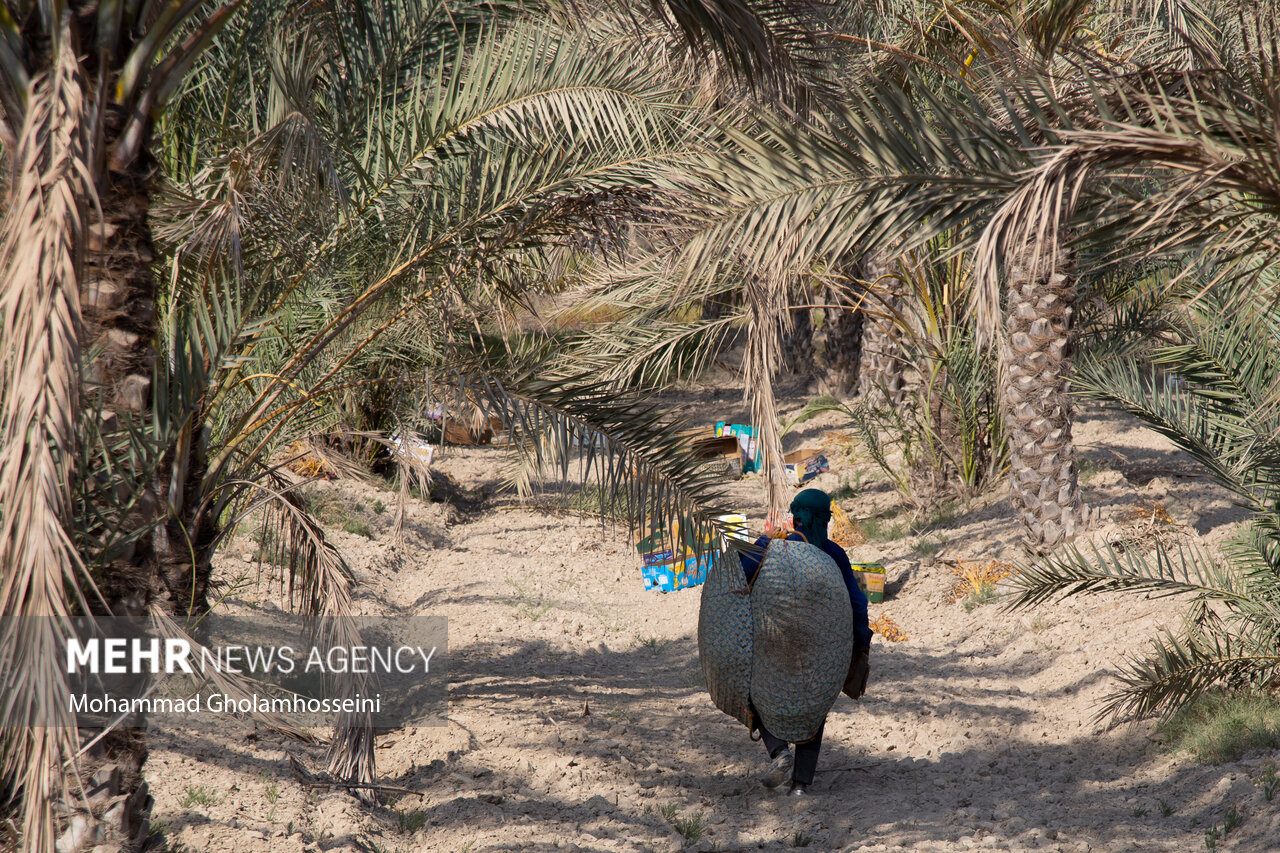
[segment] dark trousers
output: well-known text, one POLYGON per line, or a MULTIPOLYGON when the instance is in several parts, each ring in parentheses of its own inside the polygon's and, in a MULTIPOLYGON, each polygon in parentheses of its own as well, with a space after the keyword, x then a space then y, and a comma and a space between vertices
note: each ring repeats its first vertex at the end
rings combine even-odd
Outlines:
MULTIPOLYGON (((795 746, 793 777, 796 782, 807 785, 812 784, 818 761, 825 722, 825 720, 812 740, 795 746)), ((788 742, 777 738, 766 729, 761 721, 758 728, 763 742, 771 759, 775 757, 788 746, 788 742)))

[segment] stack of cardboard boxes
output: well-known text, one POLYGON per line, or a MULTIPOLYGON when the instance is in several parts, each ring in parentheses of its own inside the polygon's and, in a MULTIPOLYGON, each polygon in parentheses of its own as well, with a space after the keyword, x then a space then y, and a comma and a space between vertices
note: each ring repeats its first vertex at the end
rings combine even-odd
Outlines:
MULTIPOLYGON (((700 585, 706 580, 706 574, 713 561, 723 549, 724 545, 713 532, 705 531, 699 536, 694 526, 677 519, 672 521, 668 529, 648 523, 641 531, 635 545, 642 559, 642 576, 646 590, 672 591, 700 585)), ((746 537, 746 518, 739 513, 718 517, 722 524, 739 530, 741 539, 746 537)))

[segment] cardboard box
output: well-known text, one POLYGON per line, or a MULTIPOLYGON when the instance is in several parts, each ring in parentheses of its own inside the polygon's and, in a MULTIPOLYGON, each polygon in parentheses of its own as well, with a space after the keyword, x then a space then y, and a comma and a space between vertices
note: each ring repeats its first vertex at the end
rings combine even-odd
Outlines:
POLYGON ((429 467, 432 461, 435 448, 429 443, 412 436, 404 437, 397 435, 391 435, 388 440, 393 444, 395 449, 391 451, 392 455, 400 456, 406 459, 410 464, 425 468, 429 467))
MULTIPOLYGON (((636 547, 642 561, 641 575, 646 589, 667 592, 697 586, 705 582, 707 571, 724 545, 705 535, 700 542, 696 541, 694 529, 687 524, 682 526, 679 519, 674 519, 669 529, 654 528, 652 523, 647 523, 636 540, 636 547)), ((746 518, 739 513, 719 517, 720 521, 741 530, 745 536, 746 518)))
POLYGON ((641 555, 645 567, 666 565, 675 561, 675 552, 669 549, 644 552, 641 555))
POLYGON ((704 468, 727 479, 735 480, 741 479, 743 472, 743 461, 737 438, 733 436, 713 436, 701 435, 691 441, 691 448, 698 458, 705 459, 704 468))
POLYGON ((758 444, 756 427, 740 424, 729 424, 725 422, 716 422, 715 432, 716 436, 735 436, 738 440, 739 447, 743 462, 742 467, 744 474, 759 470, 761 466, 761 456, 758 444))
POLYGON ((881 564, 873 562, 852 562, 851 567, 856 580, 871 603, 882 603, 884 599, 885 579, 885 567, 881 564))
POLYGON ((681 519, 677 518, 671 521, 669 528, 657 527, 651 519, 638 531, 635 541, 637 551, 641 556, 658 555, 664 562, 693 555, 700 549, 704 553, 713 550, 715 544, 711 537, 705 535, 700 543, 695 541, 695 528, 681 524, 681 519))
POLYGON ((800 485, 829 470, 829 462, 820 449, 802 449, 784 454, 783 459, 787 480, 794 485, 800 485))
POLYGON ((654 565, 645 565, 642 569, 642 577, 646 590, 658 590, 662 592, 668 592, 700 585, 705 582, 707 571, 713 559, 713 554, 706 554, 700 559, 689 557, 676 561, 654 565))
POLYGON ((717 520, 730 530, 727 536, 721 536, 723 547, 729 547, 728 539, 748 542, 752 541, 749 530, 746 516, 740 513, 732 513, 724 515, 717 516, 717 520))

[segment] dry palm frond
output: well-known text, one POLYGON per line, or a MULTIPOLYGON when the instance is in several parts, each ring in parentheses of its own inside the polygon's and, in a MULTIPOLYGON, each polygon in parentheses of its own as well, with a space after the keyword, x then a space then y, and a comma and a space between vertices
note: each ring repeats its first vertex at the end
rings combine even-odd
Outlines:
POLYGON ((77 752, 77 729, 66 702, 68 679, 60 664, 66 637, 72 633, 68 592, 85 581, 76 574, 81 561, 67 530, 72 514, 72 462, 76 457, 80 356, 77 339, 79 248, 83 233, 83 202, 93 191, 87 179, 85 119, 75 58, 65 29, 59 33, 55 69, 32 83, 22 135, 12 155, 17 165, 0 237, 0 332, 0 630, 0 759, 5 780, 14 780, 22 798, 24 848, 50 852, 54 846, 54 804, 69 786, 61 765, 77 752))
POLYGON ((752 417, 759 433, 759 446, 763 456, 766 497, 771 516, 783 512, 788 504, 780 428, 774 389, 774 377, 783 360, 779 319, 784 317, 785 289, 777 279, 751 276, 746 286, 750 315, 747 345, 743 363, 745 391, 751 405, 752 417))
POLYGON ((1135 505, 1121 510, 1119 514, 1120 521, 1135 523, 1144 523, 1149 526, 1164 525, 1170 525, 1174 523, 1166 508, 1162 502, 1144 500, 1135 505))
POLYGON ((392 436, 388 437, 377 433, 365 432, 356 434, 385 447, 395 465, 397 481, 399 485, 392 531, 394 539, 398 542, 403 533, 411 492, 416 487, 421 493, 426 494, 432 482, 430 466, 435 451, 422 435, 402 428, 392 436))
MULTIPOLYGON (((253 679, 230 670, 212 667, 202 671, 202 676, 208 679, 218 693, 230 696, 236 700, 252 700, 255 693, 267 689, 253 679)), ((156 636, 186 640, 196 658, 207 654, 204 645, 194 638, 161 607, 153 605, 148 609, 156 636)), ((307 728, 294 725, 283 719, 257 711, 257 703, 249 702, 249 715, 263 726, 286 736, 306 741, 314 741, 315 737, 307 728)))
POLYGON ((903 629, 886 613, 882 613, 869 623, 869 626, 874 633, 879 635, 889 642, 903 642, 909 638, 903 629))
POLYGON ((1177 535, 1184 532, 1182 527, 1170 516, 1162 501, 1144 500, 1132 506, 1123 509, 1117 514, 1118 520, 1126 526, 1119 542, 1112 542, 1112 547, 1122 550, 1131 548, 1147 550, 1155 546, 1169 547, 1177 535))
MULTIPOLYGON (((320 523, 308 511, 303 499, 283 481, 275 479, 264 508, 266 522, 275 533, 264 537, 264 543, 274 542, 281 551, 270 562, 286 567, 280 583, 286 584, 290 600, 301 611, 323 645, 330 647, 352 648, 363 644, 352 606, 350 572, 340 554, 326 538, 320 523)), ((329 771, 339 778, 360 782, 371 782, 374 770, 372 721, 367 713, 343 713, 338 723, 329 750, 329 771)), ((354 699, 358 694, 372 695, 366 675, 352 672, 344 675, 338 685, 342 699, 354 699)))
POLYGON ((288 443, 281 452, 278 464, 298 475, 309 479, 322 478, 329 480, 340 479, 349 479, 372 485, 376 482, 371 476, 367 464, 362 464, 345 451, 346 443, 354 439, 368 439, 376 443, 387 444, 386 439, 379 434, 360 431, 343 430, 335 433, 305 435, 288 443))
POLYGON ((291 443, 285 450, 290 460, 284 464, 288 469, 301 476, 308 478, 314 478, 323 477, 330 480, 336 476, 326 459, 317 452, 313 443, 299 440, 291 443))
POLYGON ((830 538, 839 545, 846 548, 863 544, 867 541, 865 535, 852 521, 840 506, 833 502, 831 509, 831 519, 829 533, 830 538))
POLYGON ((857 439, 850 432, 843 430, 830 430, 823 434, 821 446, 829 458, 851 461, 857 458, 857 439))
POLYGON ((1014 575, 1017 571, 1012 564, 1002 561, 990 561, 986 563, 962 560, 952 560, 952 572, 957 578, 946 598, 948 603, 954 603, 970 595, 984 595, 994 588, 999 582, 1014 575))

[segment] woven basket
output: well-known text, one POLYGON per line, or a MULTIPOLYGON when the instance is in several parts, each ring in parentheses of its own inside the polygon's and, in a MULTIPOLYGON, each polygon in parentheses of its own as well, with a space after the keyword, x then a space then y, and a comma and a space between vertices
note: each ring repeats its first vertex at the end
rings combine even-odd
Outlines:
POLYGON ((746 579, 737 552, 728 549, 712 562, 702 589, 698 625, 698 642, 700 662, 710 696, 716 707, 750 727, 750 715, 748 710, 752 660, 752 614, 746 579))
POLYGON ((839 569, 830 555, 807 543, 779 539, 770 543, 750 595, 752 626, 750 695, 765 727, 777 737, 797 744, 812 739, 842 689, 849 667, 853 641, 851 604, 839 569))

